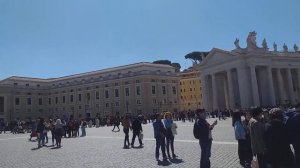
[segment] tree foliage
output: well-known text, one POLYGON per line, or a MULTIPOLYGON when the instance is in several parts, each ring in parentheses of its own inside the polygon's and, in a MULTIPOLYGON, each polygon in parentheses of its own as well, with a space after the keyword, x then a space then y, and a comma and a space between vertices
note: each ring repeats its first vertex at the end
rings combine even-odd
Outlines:
POLYGON ((160 64, 169 65, 174 67, 176 72, 180 72, 181 66, 179 63, 172 63, 171 61, 167 60, 156 60, 158 61, 153 61, 154 64, 160 64))
POLYGON ((207 56, 209 52, 203 52, 195 51, 190 53, 186 55, 185 54, 185 59, 190 59, 196 64, 201 62, 203 58, 207 56))

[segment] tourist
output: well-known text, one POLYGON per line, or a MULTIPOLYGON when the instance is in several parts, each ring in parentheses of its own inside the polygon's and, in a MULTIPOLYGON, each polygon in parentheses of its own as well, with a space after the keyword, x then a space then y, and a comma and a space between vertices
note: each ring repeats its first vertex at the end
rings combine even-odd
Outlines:
POLYGON ((100 126, 100 121, 98 117, 97 117, 95 121, 96 128, 99 128, 100 126))
POLYGON ((59 149, 61 146, 61 142, 63 131, 63 125, 60 119, 58 119, 56 120, 55 129, 55 133, 56 145, 59 149))
POLYGON ((49 124, 50 124, 49 128, 51 133, 52 139, 52 146, 56 145, 55 144, 54 141, 55 143, 55 122, 51 119, 50 118, 49 124))
POLYGON ((300 167, 300 136, 299 132, 300 124, 300 102, 295 105, 295 111, 289 117, 286 124, 288 135, 289 142, 293 145, 295 155, 296 167, 300 167))
POLYGON ((126 115, 123 119, 122 121, 123 131, 125 135, 124 144, 124 148, 129 148, 130 143, 129 140, 129 135, 130 121, 128 116, 126 115))
POLYGON ((265 163, 265 155, 264 157, 265 151, 264 132, 264 125, 262 121, 262 109, 257 107, 255 108, 253 108, 250 110, 252 117, 249 122, 249 126, 251 141, 251 145, 253 154, 257 157, 258 163, 260 168, 264 168, 266 166, 265 163))
POLYGON ((114 124, 113 122, 114 126, 112 130, 113 132, 116 126, 118 129, 117 133, 118 132, 120 131, 119 124, 120 126, 120 121, 118 117, 115 117, 114 120, 114 124))
POLYGON ((251 146, 251 142, 249 126, 249 122, 252 116, 251 116, 250 112, 246 112, 245 114, 245 118, 242 122, 242 124, 245 130, 246 136, 245 136, 246 138, 244 142, 241 147, 243 152, 241 153, 243 153, 243 157, 245 161, 245 166, 246 168, 250 168, 251 167, 251 163, 253 159, 253 155, 251 146))
POLYGON ((174 152, 174 136, 172 132, 173 119, 172 118, 172 113, 168 112, 166 112, 164 116, 164 120, 163 121, 166 131, 166 145, 168 157, 171 158, 169 150, 169 146, 171 149, 172 153, 172 157, 175 158, 176 156, 174 152))
POLYGON ((44 131, 45 130, 44 119, 42 118, 40 118, 37 126, 38 140, 38 146, 39 148, 45 145, 45 144, 44 140, 45 142, 44 131), (42 145, 41 143, 42 141, 42 145))
POLYGON ((241 113, 239 111, 235 111, 233 114, 232 118, 235 135, 235 137, 238 142, 238 152, 239 160, 240 164, 244 167, 246 167, 246 159, 245 155, 246 145, 245 146, 246 140, 246 129, 242 123, 241 118, 241 113))
POLYGON ((142 141, 143 140, 139 138, 140 133, 142 133, 143 129, 142 131, 142 127, 141 123, 137 117, 135 117, 133 123, 132 121, 132 126, 131 128, 133 132, 131 144, 132 149, 134 146, 135 138, 138 137, 139 143, 141 148, 143 144, 142 141))
POLYGON ((156 119, 153 123, 154 132, 154 136, 156 140, 156 146, 155 155, 157 162, 159 159, 159 149, 160 147, 162 152, 163 158, 163 160, 167 161, 167 158, 165 150, 165 140, 166 130, 161 120, 161 115, 157 113, 156 115, 156 119))
POLYGON ((85 129, 87 125, 86 121, 83 119, 82 118, 81 126, 81 130, 82 132, 81 137, 86 136, 86 130, 85 129))
POLYGON ((288 168, 293 167, 294 157, 288 141, 287 134, 283 121, 284 121, 283 111, 278 108, 274 108, 270 110, 269 115, 269 121, 266 123, 265 128, 265 140, 266 150, 265 157, 266 163, 271 164, 269 165, 273 168, 288 168))
POLYGON ((200 168, 210 168, 210 160, 211 152, 212 138, 212 134, 211 132, 215 125, 217 125, 217 119, 211 126, 206 120, 206 113, 204 109, 198 109, 196 110, 198 118, 196 119, 194 127, 194 135, 198 140, 199 138, 199 142, 201 150, 200 168))

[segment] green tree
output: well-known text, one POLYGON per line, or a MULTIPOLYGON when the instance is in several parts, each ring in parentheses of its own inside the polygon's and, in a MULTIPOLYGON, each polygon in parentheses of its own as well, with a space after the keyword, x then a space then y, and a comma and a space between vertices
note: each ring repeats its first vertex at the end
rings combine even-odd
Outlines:
POLYGON ((152 62, 155 64, 160 64, 171 65, 171 61, 167 60, 159 60, 152 62))
POLYGON ((193 62, 194 63, 196 64, 201 62, 203 58, 207 56, 209 52, 203 52, 195 51, 190 53, 186 55, 185 54, 185 59, 191 59, 193 62))

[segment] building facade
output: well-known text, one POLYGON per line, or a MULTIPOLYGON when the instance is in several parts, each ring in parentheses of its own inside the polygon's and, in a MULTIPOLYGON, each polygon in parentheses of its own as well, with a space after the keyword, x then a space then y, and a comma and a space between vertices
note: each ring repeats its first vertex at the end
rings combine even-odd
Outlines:
POLYGON ((204 101, 204 107, 209 110, 225 109, 248 108, 252 106, 271 106, 289 104, 293 104, 300 101, 300 54, 296 45, 294 45, 294 51, 288 51, 287 46, 283 46, 283 51, 277 51, 277 46, 274 42, 274 51, 269 51, 265 39, 262 44, 262 48, 256 46, 256 32, 250 32, 247 41, 247 48, 240 48, 238 38, 235 43, 237 49, 230 51, 226 51, 214 48, 203 60, 201 64, 197 65, 196 67, 201 73, 201 77, 204 101))
POLYGON ((41 116, 47 117, 60 116, 64 115, 68 116, 72 115, 76 118, 81 117, 103 117, 117 115, 121 116, 127 113, 135 115, 140 114, 146 115, 158 112, 169 111, 175 111, 179 110, 179 105, 178 100, 179 94, 177 93, 179 81, 177 74, 172 66, 148 63, 137 63, 108 69, 68 76, 59 78, 41 79, 22 77, 11 77, 0 81, 0 118, 7 120, 34 118, 41 116))
POLYGON ((203 108, 202 95, 202 90, 201 83, 200 72, 192 68, 189 69, 184 71, 179 74, 180 78, 179 86, 180 98, 179 96, 180 104, 180 111, 194 111, 199 108, 203 108))

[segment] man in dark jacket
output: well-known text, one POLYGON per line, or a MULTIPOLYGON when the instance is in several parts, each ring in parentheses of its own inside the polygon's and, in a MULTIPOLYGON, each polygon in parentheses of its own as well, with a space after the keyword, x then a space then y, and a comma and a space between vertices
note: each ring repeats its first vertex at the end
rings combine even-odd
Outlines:
POLYGON ((131 128, 133 132, 132 140, 131 143, 131 147, 134 147, 135 138, 138 137, 140 146, 141 148, 143 144, 141 139, 139 137, 140 133, 143 131, 142 128, 141 123, 138 119, 137 116, 132 123, 132 128, 131 128))
POLYGON ((45 131, 44 118, 40 118, 39 121, 39 122, 37 126, 37 132, 39 136, 38 137, 38 147, 40 147, 44 146, 45 142, 43 141, 45 141, 44 132, 45 131), (42 145, 41 143, 42 140, 42 145))
POLYGON ((295 107, 295 111, 288 119, 286 125, 287 130, 288 134, 288 138, 290 142, 293 146, 295 153, 295 155, 296 167, 300 167, 300 135, 299 131, 300 125, 300 101, 295 107))
POLYGON ((161 120, 161 115, 158 113, 157 112, 155 121, 153 123, 154 132, 154 136, 156 140, 156 147, 155 154, 157 162, 159 159, 159 148, 161 148, 162 154, 163 156, 163 160, 167 161, 167 158, 165 150, 165 140, 166 130, 161 120))
POLYGON ((197 115, 198 117, 196 121, 197 126, 199 129, 198 128, 199 134, 199 142, 201 150, 200 168, 210 168, 210 161, 209 159, 211 155, 211 148, 212 140, 211 131, 217 123, 217 119, 211 126, 206 120, 206 113, 204 109, 197 109, 197 115))

